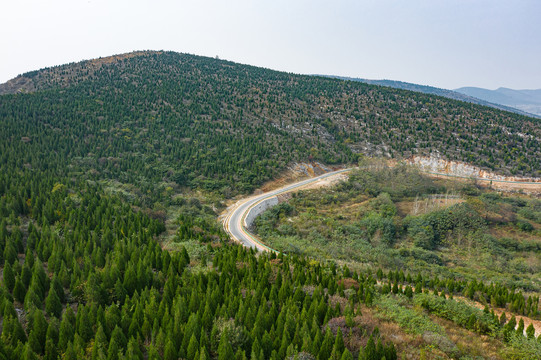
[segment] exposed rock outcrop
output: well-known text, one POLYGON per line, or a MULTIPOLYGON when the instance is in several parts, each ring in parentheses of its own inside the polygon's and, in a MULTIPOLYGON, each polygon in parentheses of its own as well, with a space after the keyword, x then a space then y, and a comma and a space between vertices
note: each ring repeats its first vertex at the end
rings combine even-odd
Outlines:
POLYGON ((516 177, 500 175, 463 162, 446 160, 438 157, 414 156, 406 160, 407 163, 419 166, 421 170, 425 172, 469 178, 474 178, 480 180, 484 179, 489 180, 521 182, 528 182, 541 183, 541 178, 536 178, 516 177))

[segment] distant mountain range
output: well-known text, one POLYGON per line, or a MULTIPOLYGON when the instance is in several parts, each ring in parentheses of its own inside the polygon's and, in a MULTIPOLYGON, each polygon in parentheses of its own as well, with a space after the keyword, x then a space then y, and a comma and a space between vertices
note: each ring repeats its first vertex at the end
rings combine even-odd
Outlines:
POLYGON ((541 90, 515 90, 502 88, 493 91, 480 88, 466 87, 454 90, 443 89, 434 87, 393 80, 375 80, 336 76, 327 76, 344 80, 356 81, 368 84, 383 86, 435 95, 453 99, 491 107, 524 115, 541 118, 541 90))
POLYGON ((515 90, 501 87, 495 90, 490 90, 482 88, 472 87, 462 87, 453 91, 493 103, 509 106, 541 117, 541 89, 533 90, 515 90))

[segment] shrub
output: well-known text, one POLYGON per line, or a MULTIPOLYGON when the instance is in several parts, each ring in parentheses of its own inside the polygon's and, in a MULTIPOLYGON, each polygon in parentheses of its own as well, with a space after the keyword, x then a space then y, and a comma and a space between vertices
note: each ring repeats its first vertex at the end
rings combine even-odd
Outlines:
POLYGON ((411 308, 406 307, 407 303, 407 298, 403 296, 383 295, 378 299, 376 304, 377 306, 385 317, 395 321, 408 332, 421 335, 427 332, 443 335, 445 334, 444 329, 439 325, 431 321, 431 319, 421 311, 411 308))
POLYGON ((526 221, 518 221, 517 224, 518 228, 522 231, 529 232, 533 231, 534 228, 532 224, 526 221))
POLYGON ((414 303, 439 316, 452 321, 463 327, 473 330, 481 334, 495 334, 500 327, 499 319, 478 309, 472 307, 462 302, 447 299, 429 294, 424 293, 414 296, 414 303))
POLYGON ((408 233, 414 240, 416 246, 426 249, 433 249, 440 245, 445 237, 452 234, 465 235, 469 233, 483 228, 486 226, 485 222, 473 208, 468 203, 460 203, 445 209, 436 211, 417 217, 410 217, 405 222, 408 227, 408 233))

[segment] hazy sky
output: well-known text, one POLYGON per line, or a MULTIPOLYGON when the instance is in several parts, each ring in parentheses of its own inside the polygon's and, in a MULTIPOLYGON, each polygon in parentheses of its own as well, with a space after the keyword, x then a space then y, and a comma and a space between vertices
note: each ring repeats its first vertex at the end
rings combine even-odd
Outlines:
POLYGON ((214 56, 238 62, 298 73, 329 74, 376 79, 392 79, 447 88, 466 86, 525 88, 541 88, 541 0, 357 0, 297 1, 171 0, 2 0, 0 7, 0 84, 24 72, 54 65, 137 50, 170 50, 201 55, 214 56))

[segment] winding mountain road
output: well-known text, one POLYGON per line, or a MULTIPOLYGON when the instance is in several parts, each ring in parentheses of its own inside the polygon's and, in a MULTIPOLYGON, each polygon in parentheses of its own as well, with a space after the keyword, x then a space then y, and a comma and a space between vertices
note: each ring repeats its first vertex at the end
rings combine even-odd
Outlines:
MULTIPOLYGON (((314 186, 319 181, 351 171, 353 169, 349 168, 331 172, 312 178, 294 183, 272 191, 240 200, 234 205, 229 208, 223 222, 224 228, 230 235, 232 239, 247 247, 254 248, 260 251, 269 251, 278 252, 264 244, 257 236, 251 233, 248 229, 251 224, 247 223, 246 218, 252 209, 266 200, 270 199, 278 195, 298 190, 310 186, 314 186)), ((474 178, 477 180, 486 182, 490 181, 493 186, 498 183, 503 184, 516 184, 519 188, 534 187, 541 190, 541 183, 537 182, 525 182, 483 178, 474 178)), ((434 173, 420 170, 430 176, 441 176, 446 177, 461 178, 461 176, 446 174, 434 173)), ((323 186, 330 183, 328 182, 320 184, 323 186)))
POLYGON ((252 208, 264 201, 278 195, 301 189, 322 180, 350 171, 352 169, 343 169, 337 171, 329 172, 319 176, 291 184, 272 191, 241 200, 235 204, 224 219, 224 228, 234 240, 249 248, 255 248, 259 251, 269 251, 278 252, 267 246, 246 228, 250 225, 246 223, 246 217, 252 208))

